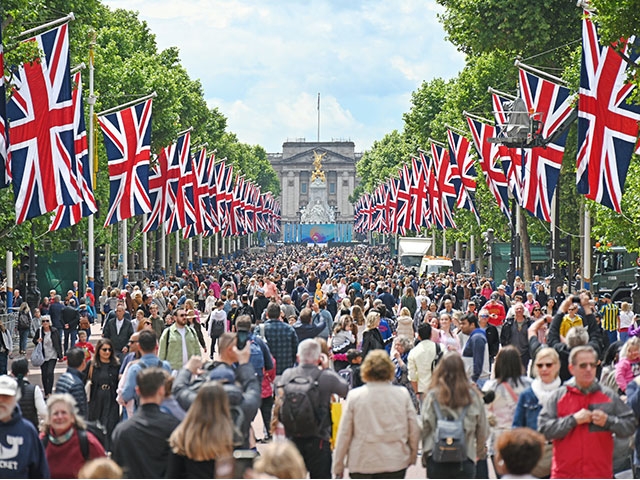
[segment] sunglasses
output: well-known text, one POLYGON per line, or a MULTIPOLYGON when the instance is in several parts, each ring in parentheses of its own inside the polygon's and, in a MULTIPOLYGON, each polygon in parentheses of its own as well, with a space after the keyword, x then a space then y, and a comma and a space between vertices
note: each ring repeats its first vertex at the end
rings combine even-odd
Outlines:
POLYGON ((152 322, 144 322, 145 325, 152 325, 152 322))
POLYGON ((541 309, 539 308, 534 308, 533 311, 541 311, 541 309))
POLYGON ((541 368, 545 367, 546 368, 551 368, 553 365, 553 363, 537 363, 536 366, 537 368, 541 368))
POLYGON ((111 352, 113 350, 110 348, 101 348, 101 351, 107 352, 111 352))
POLYGON ((50 323, 50 320, 43 319, 42 322, 43 323, 50 323))
POLYGON ((128 343, 130 344, 137 343, 139 342, 137 341, 130 340, 128 343))
POLYGON ((188 315, 184 314, 181 314, 177 315, 177 317, 185 317, 188 315))
POLYGON ((595 362, 584 362, 586 363, 581 363, 576 366, 581 369, 585 369, 590 368, 595 369, 597 365, 596 364, 595 362))

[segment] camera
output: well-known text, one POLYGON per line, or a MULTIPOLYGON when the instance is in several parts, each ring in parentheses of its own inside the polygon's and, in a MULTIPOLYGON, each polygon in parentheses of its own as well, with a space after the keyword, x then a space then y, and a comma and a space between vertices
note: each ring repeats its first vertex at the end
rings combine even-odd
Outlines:
POLYGON ((572 298, 572 302, 575 303, 581 303, 580 296, 577 295, 573 295, 572 298))

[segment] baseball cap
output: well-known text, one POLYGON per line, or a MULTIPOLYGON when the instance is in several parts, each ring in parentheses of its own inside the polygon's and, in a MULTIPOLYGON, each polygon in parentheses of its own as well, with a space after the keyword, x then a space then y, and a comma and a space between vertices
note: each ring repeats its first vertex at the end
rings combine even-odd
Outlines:
POLYGON ((15 379, 8 375, 2 375, 0 378, 0 395, 16 396, 18 391, 18 384, 15 379))
POLYGON ((502 285, 502 284, 498 286, 497 289, 504 290, 506 289, 504 285, 502 285))

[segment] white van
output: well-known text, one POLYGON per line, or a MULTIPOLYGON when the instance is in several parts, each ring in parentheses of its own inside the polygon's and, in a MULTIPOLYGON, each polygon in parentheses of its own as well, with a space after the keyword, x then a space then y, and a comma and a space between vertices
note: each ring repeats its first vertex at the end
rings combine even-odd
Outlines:
POLYGON ((422 260, 420 267, 419 274, 421 277, 425 272, 428 276, 433 273, 437 274, 442 273, 447 273, 453 266, 452 260, 447 257, 441 257, 431 256, 425 255, 422 260))

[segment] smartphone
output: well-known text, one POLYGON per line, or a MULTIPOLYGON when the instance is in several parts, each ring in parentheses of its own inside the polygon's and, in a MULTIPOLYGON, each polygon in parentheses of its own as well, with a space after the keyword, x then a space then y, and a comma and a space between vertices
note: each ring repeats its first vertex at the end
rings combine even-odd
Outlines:
POLYGON ((236 450, 233 452, 234 464, 234 478, 239 479, 245 478, 245 473, 248 469, 252 468, 254 459, 259 455, 255 450, 246 450, 236 450))
POLYGON ((245 346, 248 340, 249 334, 249 332, 244 331, 241 331, 237 332, 237 348, 240 350, 244 349, 245 346))

